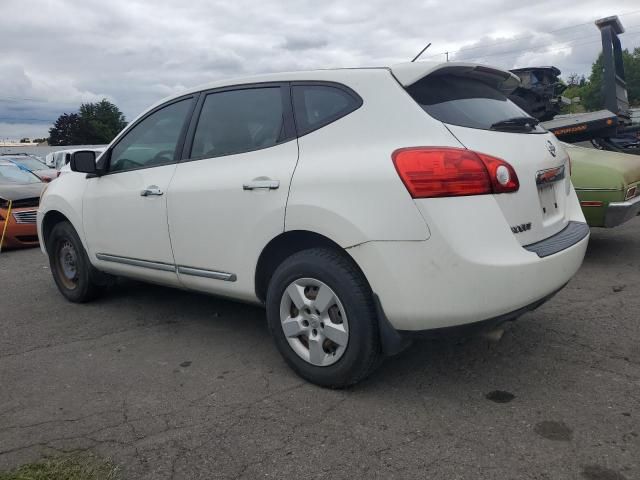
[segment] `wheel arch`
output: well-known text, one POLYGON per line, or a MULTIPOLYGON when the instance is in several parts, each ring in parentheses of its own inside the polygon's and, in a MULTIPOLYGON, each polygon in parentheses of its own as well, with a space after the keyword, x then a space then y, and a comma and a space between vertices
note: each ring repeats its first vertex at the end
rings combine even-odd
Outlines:
POLYGON ((76 232, 80 233, 77 227, 71 219, 66 215, 60 211, 55 209, 53 209, 46 212, 43 217, 41 224, 42 248, 46 251, 48 241, 51 233, 54 227, 59 223, 65 221, 69 222, 76 231, 76 232))
POLYGON ((265 302, 267 290, 271 278, 278 266, 288 257, 300 251, 312 248, 326 247, 339 251, 354 264, 366 279, 363 271, 349 253, 335 241, 324 235, 312 231, 302 230, 290 230, 282 233, 272 239, 263 249, 258 259, 255 272, 255 291, 256 295, 260 301, 265 302))
POLYGON ((376 314, 382 350, 385 355, 394 355, 405 349, 411 342, 407 339, 402 337, 393 327, 385 315, 378 295, 372 289, 370 283, 361 267, 347 250, 328 237, 315 232, 304 230, 293 230, 284 232, 273 238, 262 251, 257 262, 255 274, 255 293, 261 302, 265 302, 268 285, 273 274, 279 265, 288 257, 293 254, 306 249, 324 247, 331 248, 339 252, 354 265, 362 275, 371 292, 375 306, 376 314))

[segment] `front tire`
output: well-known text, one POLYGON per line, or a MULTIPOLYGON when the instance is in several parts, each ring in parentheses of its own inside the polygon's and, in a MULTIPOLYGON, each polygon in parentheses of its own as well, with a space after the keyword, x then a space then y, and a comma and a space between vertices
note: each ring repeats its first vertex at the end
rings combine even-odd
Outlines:
POLYGON ((62 295, 70 301, 76 303, 81 303, 89 301, 97 297, 104 289, 107 282, 100 282, 102 275, 91 264, 77 232, 69 222, 63 221, 54 226, 47 241, 47 250, 51 271, 55 282, 62 295))
POLYGON ((275 271, 269 284, 266 303, 269 328, 277 347, 287 363, 301 377, 320 386, 334 388, 344 388, 363 380, 377 367, 381 358, 381 349, 374 303, 371 290, 364 276, 351 261, 338 251, 326 248, 318 248, 299 252, 286 259, 275 271))

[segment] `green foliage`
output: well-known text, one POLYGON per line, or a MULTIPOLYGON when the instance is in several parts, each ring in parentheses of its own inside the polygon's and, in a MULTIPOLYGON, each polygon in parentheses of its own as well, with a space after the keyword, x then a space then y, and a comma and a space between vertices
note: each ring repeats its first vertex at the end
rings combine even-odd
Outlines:
POLYGON ((50 136, 49 141, 50 145, 74 145, 83 144, 80 140, 80 116, 75 113, 70 114, 64 113, 56 120, 53 127, 49 131, 50 136))
POLYGON ((592 66, 591 74, 587 83, 582 88, 581 97, 583 106, 589 111, 598 110, 603 109, 603 98, 602 94, 603 80, 603 61, 602 54, 600 54, 592 66))
POLYGON ((75 456, 67 455, 67 456, 47 458, 40 462, 24 465, 10 472, 0 472, 0 480, 116 480, 118 476, 117 468, 111 462, 100 460, 93 456, 88 455, 80 456, 75 456))
MULTIPOLYGON (((602 54, 600 54, 596 61, 593 63, 591 73, 587 81, 581 80, 576 86, 575 82, 562 94, 568 98, 581 97, 581 103, 587 111, 593 111, 603 109, 603 97, 602 93, 603 81, 603 65, 602 54)), ((629 101, 631 106, 640 106, 640 46, 631 52, 624 49, 622 53, 629 101)), ((569 77, 570 81, 578 76, 572 73, 569 77)))
POLYGON ((50 130, 49 145, 108 144, 127 124, 124 116, 117 106, 104 99, 96 103, 84 103, 80 106, 79 113, 65 114, 61 115, 50 130))

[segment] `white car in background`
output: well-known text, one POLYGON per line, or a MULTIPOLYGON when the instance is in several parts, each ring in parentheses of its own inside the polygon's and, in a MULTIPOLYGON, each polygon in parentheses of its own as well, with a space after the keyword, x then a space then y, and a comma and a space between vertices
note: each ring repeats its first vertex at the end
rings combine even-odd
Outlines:
MULTIPOLYGON (((55 156, 55 168, 59 171, 58 176, 71 172, 70 166, 69 164, 72 154, 77 151, 91 151, 95 152, 97 159, 106 149, 106 147, 99 147, 101 148, 82 149, 64 150, 60 151, 60 155, 55 156)), ((59 153, 58 151, 53 153, 59 153)))
POLYGON ((90 150, 95 151, 98 156, 105 151, 106 147, 99 147, 95 148, 82 148, 68 149, 60 150, 48 153, 45 157, 45 164, 50 167, 54 168, 59 171, 63 170, 63 167, 69 163, 71 156, 71 154, 77 151, 83 151, 90 150))
POLYGON ((219 82, 185 92, 156 104, 122 131, 97 162, 94 151, 79 151, 71 155, 71 169, 85 175, 64 175, 45 190, 38 212, 38 233, 59 291, 72 302, 86 302, 102 291, 113 274, 215 294, 266 306, 268 325, 283 358, 301 376, 322 386, 345 387, 365 378, 386 354, 398 353, 413 336, 456 331, 463 327, 493 328, 542 304, 570 280, 582 263, 590 233, 569 178, 569 158, 559 142, 504 96, 519 80, 509 72, 476 64, 419 62, 384 68, 345 69, 275 74, 219 82))

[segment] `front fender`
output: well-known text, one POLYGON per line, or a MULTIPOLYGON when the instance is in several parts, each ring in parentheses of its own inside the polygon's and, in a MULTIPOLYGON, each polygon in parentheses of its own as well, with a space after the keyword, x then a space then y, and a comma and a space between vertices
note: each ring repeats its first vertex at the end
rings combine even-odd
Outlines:
POLYGON ((86 187, 86 175, 78 173, 69 173, 51 182, 43 194, 41 198, 37 214, 37 230, 42 252, 46 254, 46 245, 44 239, 43 222, 47 214, 51 212, 58 212, 68 219, 78 234, 85 250, 88 251, 88 246, 86 243, 82 218, 82 208, 84 192, 86 187))

